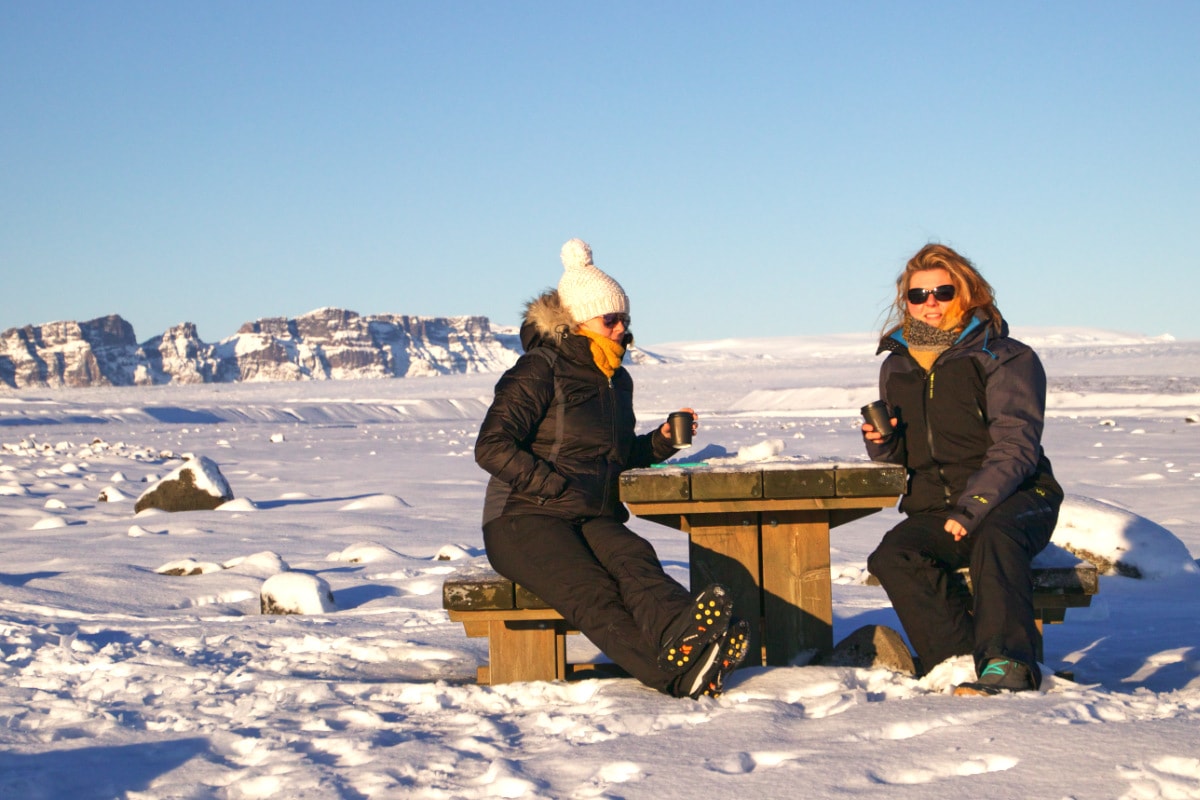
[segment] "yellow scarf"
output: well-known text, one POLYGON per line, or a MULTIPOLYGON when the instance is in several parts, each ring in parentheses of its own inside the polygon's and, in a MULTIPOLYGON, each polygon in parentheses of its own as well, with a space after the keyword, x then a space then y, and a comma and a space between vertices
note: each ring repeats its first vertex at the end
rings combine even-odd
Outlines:
POLYGON ((588 337, 593 359, 597 366, 607 377, 611 378, 620 366, 626 350, 625 346, 589 329, 580 327, 577 332, 588 337))

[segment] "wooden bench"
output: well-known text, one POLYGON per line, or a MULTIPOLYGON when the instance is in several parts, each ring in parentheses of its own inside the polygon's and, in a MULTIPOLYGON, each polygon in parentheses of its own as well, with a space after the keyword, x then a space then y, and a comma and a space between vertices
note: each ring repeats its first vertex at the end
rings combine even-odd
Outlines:
POLYGON ((566 655, 566 637, 579 632, 567 624, 560 614, 527 589, 492 571, 484 569, 450 576, 443 584, 443 605, 452 621, 461 622, 468 637, 488 637, 489 662, 477 669, 477 683, 487 685, 523 681, 564 680, 624 673, 613 664, 597 663, 569 664, 566 655))
MULTIPOLYGON (((450 576, 443 583, 443 605, 452 621, 462 623, 467 636, 488 638, 488 663, 477 669, 477 682, 483 686, 513 682, 565 680, 625 673, 611 663, 567 663, 566 637, 579 632, 567 624, 560 614, 528 590, 490 570, 481 569, 450 576)), ((1088 606, 1099 590, 1098 569, 1053 544, 1034 559, 1034 610, 1039 633, 1045 624, 1063 623, 1067 609, 1088 606)), ((970 589, 969 573, 963 569, 961 573, 970 589)), ((1042 660, 1042 644, 1039 640, 1037 657, 1042 660)))

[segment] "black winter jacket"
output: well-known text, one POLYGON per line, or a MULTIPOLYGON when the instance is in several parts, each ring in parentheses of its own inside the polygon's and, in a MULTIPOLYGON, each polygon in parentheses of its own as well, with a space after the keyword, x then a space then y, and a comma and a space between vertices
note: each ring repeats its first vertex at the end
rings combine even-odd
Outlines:
POLYGON ((1019 490, 1033 489, 1056 508, 1063 496, 1041 447, 1046 397, 1046 375, 1034 350, 1009 336, 1005 322, 997 336, 981 319, 973 319, 955 344, 939 356, 928 373, 913 358, 899 329, 882 338, 878 352, 890 351, 880 370, 880 393, 900 422, 899 433, 880 445, 866 443, 871 459, 905 465, 910 481, 899 508, 905 513, 944 512, 972 532, 993 507, 1019 490))
POLYGON ((484 511, 484 523, 502 514, 535 513, 579 520, 610 514, 623 522, 630 516, 618 498, 619 475, 624 469, 646 467, 675 453, 668 439, 658 431, 636 436, 632 379, 623 366, 609 379, 594 362, 587 337, 570 333, 570 318, 561 305, 556 291, 549 291, 528 304, 520 338, 526 353, 502 376, 495 388, 494 400, 483 421, 475 446, 475 461, 491 475, 484 511))

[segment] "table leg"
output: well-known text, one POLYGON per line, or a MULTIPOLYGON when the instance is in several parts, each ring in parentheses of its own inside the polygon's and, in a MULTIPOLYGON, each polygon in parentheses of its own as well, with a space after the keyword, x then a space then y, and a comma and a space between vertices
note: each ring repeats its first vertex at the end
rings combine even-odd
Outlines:
POLYGON ((826 511, 788 511, 784 512, 763 512, 761 521, 763 606, 765 618, 764 635, 767 663, 771 665, 789 665, 802 651, 814 649, 823 654, 829 653, 833 647, 829 520, 826 511))
POLYGON ((721 583, 731 591, 735 616, 747 620, 751 628, 750 652, 744 664, 749 667, 762 664, 762 629, 763 609, 760 568, 759 515, 756 511, 686 515, 683 528, 689 535, 690 580, 693 593, 711 583, 721 583))

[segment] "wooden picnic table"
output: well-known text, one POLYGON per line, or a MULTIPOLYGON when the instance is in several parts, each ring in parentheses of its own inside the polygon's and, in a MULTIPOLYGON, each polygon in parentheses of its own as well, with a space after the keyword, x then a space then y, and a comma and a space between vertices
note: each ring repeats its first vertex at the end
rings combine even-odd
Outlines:
POLYGON ((832 651, 832 590, 830 568, 830 529, 896 504, 906 486, 904 467, 867 462, 821 463, 791 460, 787 461, 721 465, 672 466, 624 471, 620 478, 620 498, 634 515, 686 532, 689 537, 690 580, 694 590, 717 581, 732 590, 735 614, 751 622, 752 638, 746 665, 787 665, 808 649, 824 654, 832 651))

